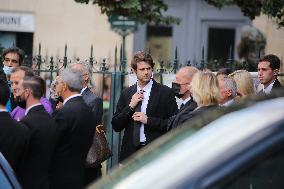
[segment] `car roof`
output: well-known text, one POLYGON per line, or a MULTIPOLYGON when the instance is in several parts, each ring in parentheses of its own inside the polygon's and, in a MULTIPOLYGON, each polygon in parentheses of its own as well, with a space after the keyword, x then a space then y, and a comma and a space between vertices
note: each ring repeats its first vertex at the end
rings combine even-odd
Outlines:
POLYGON ((154 185, 157 188, 166 188, 174 184, 178 180, 184 177, 194 179, 200 171, 214 164, 214 161, 220 161, 220 154, 232 155, 237 148, 231 148, 245 141, 250 138, 255 137, 255 140, 260 139, 265 136, 259 134, 261 130, 269 129, 272 124, 282 119, 284 114, 284 97, 259 102, 244 109, 229 113, 210 123, 205 127, 196 132, 196 127, 183 127, 180 129, 158 141, 138 154, 126 164, 116 169, 108 176, 91 187, 92 188, 146 188, 154 185))

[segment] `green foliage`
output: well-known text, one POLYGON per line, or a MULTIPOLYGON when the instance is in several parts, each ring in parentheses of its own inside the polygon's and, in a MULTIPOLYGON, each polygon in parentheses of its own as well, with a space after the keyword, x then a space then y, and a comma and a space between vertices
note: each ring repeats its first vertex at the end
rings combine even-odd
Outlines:
POLYGON ((101 7, 101 12, 106 14, 107 16, 116 15, 120 15, 125 16, 138 22, 142 24, 146 23, 163 24, 169 25, 170 24, 178 24, 180 23, 180 19, 176 17, 163 15, 164 12, 167 11, 168 6, 161 0, 74 0, 79 3, 84 3, 88 4, 90 2, 94 3, 92 4, 96 4, 101 7))
MULTIPOLYGON (((180 24, 180 19, 176 17, 162 15, 168 8, 167 4, 162 1, 164 0, 75 0, 75 2, 88 4, 89 3, 97 4, 101 8, 101 12, 109 16, 112 15, 120 15, 128 17, 142 24, 146 23, 165 24, 180 24)), ((284 0, 204 0, 209 4, 221 9, 225 6, 234 5, 239 6, 243 14, 253 20, 257 16, 264 14, 273 19, 277 23, 279 27, 284 27, 284 0)))
POLYGON ((277 23, 279 27, 284 27, 284 0, 204 0, 206 1, 210 4, 216 7, 221 8, 228 5, 237 5, 241 9, 245 16, 248 16, 252 21, 255 17, 261 15, 259 14, 264 14, 271 18, 277 23))

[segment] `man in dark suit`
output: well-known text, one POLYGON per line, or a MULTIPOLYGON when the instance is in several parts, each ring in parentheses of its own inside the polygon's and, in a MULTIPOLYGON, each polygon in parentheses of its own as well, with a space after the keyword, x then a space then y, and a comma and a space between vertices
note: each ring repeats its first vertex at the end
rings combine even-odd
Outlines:
MULTIPOLYGON (((92 125, 95 127, 100 124, 102 123, 103 109, 103 102, 101 98, 94 93, 88 88, 88 84, 90 83, 91 71, 86 63, 77 63, 70 66, 74 69, 80 70, 83 76, 83 87, 81 91, 81 94, 83 98, 87 105, 91 108, 95 122, 95 125, 92 125)), ((85 183, 86 185, 93 181, 93 180, 97 179, 102 176, 101 167, 101 165, 97 167, 86 168, 85 177, 85 183)))
POLYGON ((0 151, 8 161, 13 169, 17 172, 18 166, 21 162, 21 158, 23 157, 26 152, 28 144, 29 136, 29 132, 27 128, 23 125, 22 125, 13 119, 11 117, 6 108, 6 105, 9 99, 10 95, 10 90, 7 83, 6 78, 2 78, 1 80, 0 78, 0 124, 0 151))
POLYGON ((258 93, 262 93, 269 94, 274 91, 282 87, 278 79, 277 80, 277 75, 279 71, 280 67, 280 60, 276 55, 271 54, 264 56, 260 61, 259 59, 258 68, 258 80, 259 78, 261 85, 262 83, 262 87, 258 92, 258 93))
POLYGON ((123 90, 116 107, 116 111, 112 119, 112 124, 113 128, 116 132, 120 132, 125 129, 122 144, 120 156, 120 161, 125 159, 145 145, 151 142, 163 134, 167 131, 167 127, 160 123, 164 120, 175 114, 177 110, 177 106, 173 91, 169 88, 156 82, 156 81, 152 79, 152 73, 154 65, 152 58, 149 54, 140 51, 135 53, 134 57, 131 63, 131 66, 135 73, 138 79, 137 83, 123 90))
POLYGON ((168 119, 167 124, 168 130, 175 128, 179 125, 180 125, 185 116, 195 109, 197 106, 196 102, 194 102, 192 96, 191 98, 190 85, 191 81, 194 75, 198 70, 197 68, 189 66, 181 68, 176 75, 176 79, 172 84, 172 88, 175 92, 175 95, 182 100, 182 102, 178 113, 168 119))
POLYGON ((64 188, 73 189, 83 188, 84 184, 84 174, 86 158, 89 149, 91 145, 95 129, 95 124, 91 110, 84 101, 81 95, 79 94, 83 85, 83 77, 80 71, 66 67, 57 79, 55 90, 58 95, 61 96, 64 101, 62 107, 55 111, 53 115, 57 123, 57 130, 59 137, 50 173, 51 189, 60 189, 64 188))
POLYGON ((23 188, 36 189, 40 188, 47 189, 49 188, 48 173, 51 161, 51 158, 54 152, 57 137, 55 131, 56 127, 56 123, 51 117, 45 110, 43 106, 40 102, 40 98, 42 97, 43 93, 41 89, 41 80, 43 79, 37 76, 30 77, 26 76, 19 85, 19 92, 21 101, 26 105, 26 109, 25 116, 20 122, 27 126, 31 134, 28 151, 26 155, 22 157, 23 159, 18 171, 17 175, 23 187, 23 188))

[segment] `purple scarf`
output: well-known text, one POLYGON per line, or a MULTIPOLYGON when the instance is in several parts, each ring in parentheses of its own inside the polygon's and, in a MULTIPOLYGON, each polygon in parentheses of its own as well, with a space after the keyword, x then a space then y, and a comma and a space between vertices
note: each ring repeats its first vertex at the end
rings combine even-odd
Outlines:
MULTIPOLYGON (((25 115, 25 109, 22 108, 18 106, 16 108, 15 107, 11 113, 10 113, 12 118, 13 118, 18 121, 20 121, 25 115)), ((41 97, 40 102, 44 107, 46 111, 50 114, 52 114, 53 110, 51 104, 48 99, 44 98, 46 97, 41 97)))

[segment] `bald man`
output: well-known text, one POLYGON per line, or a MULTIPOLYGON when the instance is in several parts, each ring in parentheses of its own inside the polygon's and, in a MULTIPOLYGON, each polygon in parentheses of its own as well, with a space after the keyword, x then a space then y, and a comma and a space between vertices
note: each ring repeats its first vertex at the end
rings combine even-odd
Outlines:
POLYGON ((182 68, 177 72, 175 81, 172 84, 172 88, 175 92, 176 97, 181 99, 182 101, 179 111, 176 115, 169 118, 168 121, 168 130, 170 130, 177 127, 183 122, 183 118, 189 113, 194 110, 197 106, 196 102, 194 102, 191 96, 190 88, 190 84, 194 75, 198 70, 197 68, 191 66, 187 66, 182 68))

